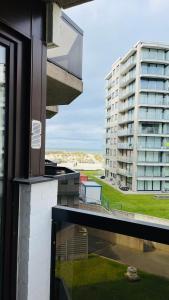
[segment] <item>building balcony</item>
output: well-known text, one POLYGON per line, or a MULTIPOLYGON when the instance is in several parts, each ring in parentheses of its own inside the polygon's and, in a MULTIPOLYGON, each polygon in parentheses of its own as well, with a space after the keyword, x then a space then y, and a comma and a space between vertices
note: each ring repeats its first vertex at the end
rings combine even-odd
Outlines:
POLYGON ((164 161, 160 162, 153 162, 141 161, 143 162, 138 161, 137 164, 139 166, 169 166, 169 162, 162 162, 164 161))
POLYGON ((106 109, 110 109, 111 107, 111 101, 108 101, 106 105, 106 109))
POLYGON ((107 94, 106 92, 106 97, 107 99, 111 99, 111 93, 112 95, 111 90, 108 90, 107 94))
POLYGON ((169 102, 165 101, 160 102, 162 103, 154 104, 156 103, 152 104, 144 103, 139 103, 138 106, 141 107, 153 107, 164 108, 168 108, 169 106, 169 102))
POLYGON ((133 107, 134 109, 134 103, 129 105, 128 104, 126 105, 127 104, 121 105, 120 104, 118 109, 120 113, 122 113, 126 111, 131 110, 133 107))
POLYGON ((154 176, 137 176, 137 180, 141 180, 142 182, 142 180, 147 181, 167 181, 165 180, 169 181, 169 176, 165 176, 161 175, 163 176, 156 176, 158 177, 154 176))
POLYGON ((124 118, 120 118, 118 121, 119 124, 131 123, 134 122, 134 118, 133 117, 127 118, 129 117, 126 118, 125 116, 124 118))
POLYGON ((169 151, 169 147, 165 146, 151 146, 150 144, 148 145, 138 145, 137 150, 140 151, 149 151, 153 152, 151 151, 156 152, 167 152, 169 151))
POLYGON ((112 133, 110 132, 106 132, 106 138, 110 138, 112 135, 112 133))
POLYGON ((161 131, 155 132, 157 131, 139 131, 138 134, 138 136, 152 136, 156 137, 154 136, 159 137, 169 137, 169 133, 165 132, 159 132, 161 131))
POLYGON ((65 105, 70 103, 81 94, 83 90, 82 75, 82 59, 83 37, 83 31, 64 13, 59 10, 52 10, 52 7, 50 12, 49 10, 49 18, 53 19, 54 26, 53 31, 53 37, 51 42, 48 42, 47 57, 47 106, 65 105))
POLYGON ((59 107, 57 106, 46 106, 46 117, 47 119, 51 119, 53 117, 58 113, 59 109, 59 107))
POLYGON ((136 78, 133 74, 132 76, 128 76, 120 82, 120 87, 123 88, 125 87, 134 81, 135 81, 136 78))
POLYGON ((165 89, 160 90, 159 88, 159 90, 157 89, 141 88, 140 89, 140 93, 144 92, 147 93, 148 92, 150 93, 154 93, 167 94, 165 95, 169 94, 169 90, 165 89))
POLYGON ((138 121, 141 122, 146 122, 161 123, 167 123, 169 122, 169 118, 165 117, 161 118, 163 117, 159 118, 155 117, 148 117, 148 116, 146 117, 138 116, 138 121))
POLYGON ((141 76, 139 77, 144 78, 150 78, 154 79, 152 78, 157 79, 155 78, 167 80, 169 79, 169 75, 161 74, 153 74, 149 73, 151 74, 146 74, 143 73, 139 75, 141 76))
POLYGON ((118 149, 133 149, 133 144, 129 143, 118 143, 118 149))
POLYGON ((133 91, 126 91, 121 93, 119 97, 120 100, 123 100, 135 94, 135 90, 133 91))
POLYGON ((112 124, 111 122, 107 123, 106 123, 105 127, 108 129, 109 128, 113 125, 112 124))
POLYGON ((108 112, 106 110, 106 119, 111 118, 111 116, 112 114, 110 109, 108 112))
POLYGON ((123 130, 119 130, 118 132, 118 136, 132 136, 134 134, 133 130, 129 129, 125 129, 123 130))
POLYGON ((133 163, 133 157, 125 156, 118 156, 117 159, 118 161, 128 163, 133 163))
POLYGON ((158 64, 169 65, 169 61, 164 59, 165 60, 159 59, 154 59, 149 57, 145 58, 142 57, 141 59, 141 63, 145 62, 148 63, 153 63, 157 64, 158 62, 158 64))
POLYGON ((132 177, 132 172, 129 170, 118 168, 117 170, 117 174, 122 175, 128 177, 132 177))
POLYGON ((107 87, 106 85, 106 89, 109 89, 107 90, 111 89, 112 85, 112 82, 108 82, 107 87))
POLYGON ((123 64, 121 68, 121 75, 123 75, 127 73, 132 69, 134 68, 135 65, 136 67, 136 60, 134 59, 130 59, 126 62, 128 63, 123 64))
POLYGON ((160 221, 160 219, 128 212, 122 211, 123 206, 116 202, 112 206, 110 211, 109 199, 104 199, 107 204, 107 214, 101 209, 94 213, 80 209, 75 210, 70 208, 65 208, 57 206, 52 209, 52 222, 53 234, 52 242, 51 293, 54 299, 105 299, 111 299, 111 295, 116 299, 133 299, 138 298, 143 299, 146 293, 147 299, 152 299, 152 284, 153 286, 153 292, 157 300, 163 295, 167 300, 168 282, 168 221, 160 221), (137 282, 131 283, 127 276, 130 269, 135 271, 136 279, 137 282), (144 251, 151 251, 148 256, 144 251), (72 290, 75 297, 72 297, 72 290), (137 267, 139 271, 137 276, 137 267), (129 268, 127 266, 134 266, 129 268))

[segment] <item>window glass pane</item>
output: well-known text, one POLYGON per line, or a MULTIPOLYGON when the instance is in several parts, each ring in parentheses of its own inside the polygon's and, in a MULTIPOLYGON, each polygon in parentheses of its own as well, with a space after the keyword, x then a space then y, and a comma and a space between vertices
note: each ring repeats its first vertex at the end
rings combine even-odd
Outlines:
POLYGON ((160 182, 158 181, 154 181, 153 184, 153 190, 155 191, 159 191, 160 189, 160 182))
POLYGON ((147 89, 148 87, 148 81, 143 79, 142 81, 141 79, 141 88, 143 89, 147 89))
POLYGON ((144 181, 140 181, 140 179, 137 184, 138 188, 139 191, 144 190, 144 181))
POLYGON ((164 50, 157 50, 157 59, 162 60, 164 60, 165 56, 165 54, 164 50))
POLYGON ((156 83, 156 89, 158 90, 162 90, 164 87, 164 82, 159 80, 157 80, 156 83))
POLYGON ((142 74, 147 74, 148 72, 148 68, 147 64, 142 64, 141 68, 142 70, 142 74))
POLYGON ((147 93, 141 93, 140 96, 140 103, 143 104, 147 104, 148 100, 148 96, 147 93))
POLYGON ((140 166, 138 168, 138 173, 137 171, 138 175, 139 176, 144 176, 144 167, 140 166))
POLYGON ((165 56, 166 60, 169 60, 169 51, 166 52, 166 58, 165 56))
POLYGON ((148 73, 151 74, 156 74, 157 73, 157 69, 156 64, 150 64, 150 66, 148 68, 148 73))
POLYGON ((140 162, 144 162, 145 160, 145 152, 143 151, 139 151, 138 154, 138 161, 140 162))
MULTIPOLYGON (((142 51, 142 58, 146 58, 144 59, 149 58, 149 49, 147 48, 143 48, 142 51)), ((169 53, 168 56, 169 58, 169 53)))
POLYGON ((153 59, 157 59, 157 50, 155 49, 150 49, 149 56, 149 58, 153 59))

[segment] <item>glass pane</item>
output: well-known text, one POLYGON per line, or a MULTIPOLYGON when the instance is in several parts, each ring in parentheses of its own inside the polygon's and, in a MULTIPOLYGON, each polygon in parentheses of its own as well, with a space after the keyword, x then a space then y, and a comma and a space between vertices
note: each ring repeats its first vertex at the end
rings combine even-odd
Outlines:
MULTIPOLYGON (((6 56, 6 50, 4 47, 0 46, 0 255, 2 251, 2 235, 1 237, 2 231, 2 208, 3 192, 4 172, 4 147, 5 141, 4 143, 5 137, 5 78, 6 78, 5 74, 6 56)), ((0 269, 0 273, 1 275, 1 270, 0 269)), ((0 265, 1 267, 1 262, 0 265)))
MULTIPOLYGON (((152 241, 141 239, 106 231, 100 230, 94 228, 81 226, 74 224, 63 223, 56 236, 56 246, 55 289, 55 294, 53 299, 59 300, 63 299, 82 300, 113 300, 137 300, 164 300, 168 299, 169 291, 169 246, 152 241)), ((152 189, 152 182, 148 182, 148 190, 152 189)), ((140 189, 142 189, 142 183, 139 182, 140 189)))

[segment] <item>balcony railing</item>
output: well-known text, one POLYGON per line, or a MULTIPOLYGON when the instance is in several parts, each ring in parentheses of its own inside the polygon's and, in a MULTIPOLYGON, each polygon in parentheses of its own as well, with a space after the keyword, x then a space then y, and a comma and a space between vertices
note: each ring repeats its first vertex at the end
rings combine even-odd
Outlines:
POLYGON ((47 31, 47 66, 47 104, 48 108, 47 113, 47 118, 49 118, 55 114, 55 110, 49 108, 54 106, 61 105, 66 105, 70 103, 75 99, 83 92, 82 71, 82 59, 83 37, 83 32, 68 16, 63 13, 59 7, 57 9, 55 3, 48 4, 47 31))
POLYGON ((129 163, 133 163, 133 157, 125 156, 118 156, 117 159, 119 161, 129 163))
POLYGON ((164 151, 166 150, 169 151, 169 146, 165 146, 164 144, 164 146, 160 145, 162 146, 158 145, 160 146, 156 145, 151 145, 150 143, 143 145, 142 146, 139 142, 138 144, 138 150, 147 149, 147 150, 152 149, 161 151, 165 150, 164 151))
POLYGON ((141 116, 138 117, 139 121, 146 121, 161 122, 169 122, 169 118, 166 116, 145 116, 147 115, 143 116, 139 115, 141 116))
POLYGON ((136 65, 136 61, 135 57, 130 57, 125 64, 122 65, 121 70, 121 74, 124 74, 128 72, 136 65))
POLYGON ((128 103, 123 105, 120 105, 119 108, 119 112, 124 111, 126 111, 132 109, 134 106, 134 102, 129 104, 128 103))
POLYGON ((117 171, 118 174, 123 175, 127 177, 132 177, 132 171, 126 169, 118 168, 117 171))
POLYGON ((147 299, 164 300, 168 298, 169 238, 169 226, 167 220, 155 224, 154 218, 143 216, 141 220, 133 218, 132 214, 116 214, 107 214, 93 213, 86 211, 60 207, 54 207, 52 211, 52 249, 51 272, 51 300, 71 299, 74 300, 84 300, 113 299, 128 299, 133 300, 137 299, 144 300, 146 295, 147 299))
POLYGON ((161 135, 159 136, 165 135, 169 136, 169 132, 165 131, 157 130, 139 130, 138 134, 145 135, 161 135))
POLYGON ((133 144, 129 143, 118 143, 118 149, 133 149, 133 144))
POLYGON ((122 100, 123 100, 135 94, 135 90, 129 90, 121 92, 119 97, 121 101, 122 100))
POLYGON ((125 129, 123 130, 119 130, 118 132, 118 136, 129 136, 134 134, 133 130, 129 129, 125 129))
POLYGON ((169 166, 169 162, 165 161, 161 160, 163 161, 158 160, 160 161, 149 161, 141 160, 143 161, 138 160, 137 165, 144 166, 162 166, 160 167, 164 166, 162 167, 169 166))
POLYGON ((119 118, 119 122, 118 120, 119 124, 120 124, 133 122, 134 121, 134 117, 123 117, 119 118))
POLYGON ((132 82, 136 79, 135 74, 131 74, 133 75, 128 75, 125 77, 124 78, 120 83, 120 87, 124 87, 132 82))
POLYGON ((153 107, 160 107, 167 106, 168 108, 169 104, 169 101, 164 100, 166 101, 160 101, 156 103, 149 103, 146 101, 141 100, 140 102, 139 100, 139 106, 144 106, 148 107, 146 106, 150 107, 148 106, 153 107))

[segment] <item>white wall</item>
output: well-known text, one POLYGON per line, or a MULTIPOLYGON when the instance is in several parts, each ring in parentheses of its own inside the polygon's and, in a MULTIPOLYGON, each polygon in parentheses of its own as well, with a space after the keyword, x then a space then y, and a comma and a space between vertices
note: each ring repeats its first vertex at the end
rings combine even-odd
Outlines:
POLYGON ((100 203, 101 201, 101 187, 86 186, 86 202, 89 203, 100 203))
POLYGON ((51 217, 52 207, 57 205, 57 195, 58 183, 56 180, 29 185, 23 184, 20 185, 20 200, 19 223, 18 252, 18 269, 17 300, 49 300, 50 294, 50 272, 51 250, 51 217))

